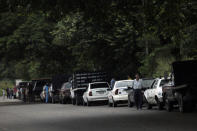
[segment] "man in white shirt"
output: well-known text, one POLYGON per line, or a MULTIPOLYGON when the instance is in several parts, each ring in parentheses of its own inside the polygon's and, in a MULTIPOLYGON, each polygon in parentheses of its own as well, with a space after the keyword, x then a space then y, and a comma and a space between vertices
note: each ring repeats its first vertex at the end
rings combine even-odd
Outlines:
POLYGON ((142 91, 141 93, 142 85, 142 80, 140 78, 139 74, 136 74, 135 76, 136 78, 133 83, 134 97, 134 99, 137 110, 140 109, 142 109, 142 91))

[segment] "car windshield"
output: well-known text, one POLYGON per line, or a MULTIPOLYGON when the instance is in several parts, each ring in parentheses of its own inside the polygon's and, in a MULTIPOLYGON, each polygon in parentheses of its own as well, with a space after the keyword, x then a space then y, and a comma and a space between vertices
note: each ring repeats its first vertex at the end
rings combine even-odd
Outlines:
POLYGON ((126 86, 131 87, 132 87, 133 81, 119 81, 121 82, 117 82, 115 86, 116 88, 123 87, 128 87, 126 86))
POLYGON ((167 80, 161 80, 160 87, 164 85, 169 83, 170 81, 170 79, 165 79, 167 80))
POLYGON ((109 85, 106 83, 93 83, 95 84, 91 84, 91 89, 100 88, 109 88, 109 85))
POLYGON ((154 79, 143 79, 142 82, 142 87, 146 88, 151 87, 151 86, 154 81, 154 79))

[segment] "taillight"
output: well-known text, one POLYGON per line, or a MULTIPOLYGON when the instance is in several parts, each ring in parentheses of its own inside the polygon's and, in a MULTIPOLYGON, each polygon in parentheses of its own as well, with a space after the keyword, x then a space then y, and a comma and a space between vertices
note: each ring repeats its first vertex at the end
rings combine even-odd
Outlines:
POLYGON ((89 95, 90 96, 92 96, 92 92, 90 90, 89 95))
POLYGON ((118 89, 115 90, 115 95, 118 95, 118 89))

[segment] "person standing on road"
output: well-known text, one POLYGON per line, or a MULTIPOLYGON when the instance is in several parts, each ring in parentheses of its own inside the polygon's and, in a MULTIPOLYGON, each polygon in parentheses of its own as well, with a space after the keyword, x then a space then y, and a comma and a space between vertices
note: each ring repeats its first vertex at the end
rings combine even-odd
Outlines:
POLYGON ((110 84, 111 89, 113 89, 115 82, 115 78, 112 78, 110 84))
POLYGON ((10 95, 9 92, 9 88, 6 88, 7 98, 8 100, 10 95))
POLYGON ((4 89, 2 90, 3 94, 3 101, 5 98, 5 90, 4 89))
POLYGON ((45 86, 45 91, 46 95, 45 98, 46 96, 46 101, 44 102, 48 103, 49 91, 49 89, 48 82, 45 86))
POLYGON ((134 97, 134 99, 137 110, 140 109, 142 109, 142 91, 141 93, 142 85, 142 80, 141 80, 139 75, 138 72, 135 76, 136 78, 133 83, 134 97))

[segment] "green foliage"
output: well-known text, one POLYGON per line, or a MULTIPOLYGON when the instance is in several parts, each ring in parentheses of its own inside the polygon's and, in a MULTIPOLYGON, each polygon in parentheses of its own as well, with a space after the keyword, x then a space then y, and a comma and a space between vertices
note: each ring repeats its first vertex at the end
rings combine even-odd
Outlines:
POLYGON ((14 82, 9 80, 1 80, 0 83, 0 96, 2 96, 2 91, 3 89, 6 90, 6 88, 13 88, 14 86, 14 82))
POLYGON ((197 28, 196 20, 197 8, 197 2, 194 0, 168 0, 164 1, 158 0, 118 0, 114 1, 110 0, 98 0, 94 1, 90 0, 49 0, 10 0, 6 2, 4 0, 0 0, 0 24, 4 26, 0 26, 0 79, 8 78, 11 79, 22 78, 28 80, 39 77, 46 77, 61 73, 70 74, 78 70, 89 70, 87 71, 103 70, 107 71, 117 78, 123 78, 129 75, 132 76, 138 71, 142 73, 144 77, 155 77, 162 76, 165 71, 169 72, 171 62, 178 60, 197 59, 197 48, 196 44, 197 28))

